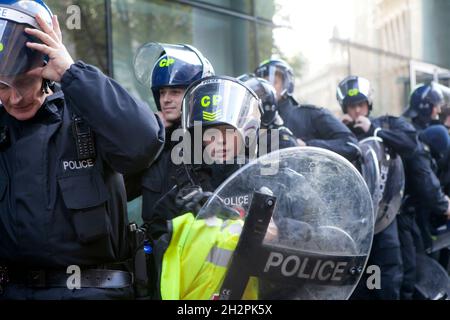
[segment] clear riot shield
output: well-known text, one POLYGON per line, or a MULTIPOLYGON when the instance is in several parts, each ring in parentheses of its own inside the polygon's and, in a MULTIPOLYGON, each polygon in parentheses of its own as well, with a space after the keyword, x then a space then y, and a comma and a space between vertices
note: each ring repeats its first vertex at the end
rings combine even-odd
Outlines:
MULTIPOLYGON (((204 263, 212 263, 226 269, 224 277, 217 279, 220 299, 271 299, 294 300, 347 299, 356 287, 368 258, 373 237, 374 217, 371 197, 365 181, 352 164, 337 154, 319 148, 292 148, 271 153, 247 165, 232 176, 218 188, 197 216, 196 221, 209 226, 220 226, 222 243, 218 244, 208 244, 216 249, 204 263)), ((187 240, 198 237, 193 229, 188 235, 187 240)))
POLYGON ((435 260, 425 255, 417 255, 417 267, 415 291, 415 299, 428 300, 450 300, 450 295, 449 276, 445 269, 435 260))
POLYGON ((368 186, 372 197, 375 215, 375 235, 385 229, 392 223, 399 211, 404 193, 404 188, 405 180, 403 164, 402 160, 398 155, 390 153, 388 148, 384 144, 381 138, 373 137, 358 142, 362 152, 361 172, 368 186))

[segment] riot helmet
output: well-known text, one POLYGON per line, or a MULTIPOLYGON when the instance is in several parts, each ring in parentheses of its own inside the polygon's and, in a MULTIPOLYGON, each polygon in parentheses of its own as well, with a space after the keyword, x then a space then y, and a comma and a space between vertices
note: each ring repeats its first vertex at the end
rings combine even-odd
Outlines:
POLYGON ((340 82, 337 88, 336 92, 336 96, 339 103, 344 113, 347 113, 347 107, 350 105, 356 104, 364 101, 368 101, 369 113, 372 109, 373 103, 373 92, 372 87, 369 81, 363 77, 355 76, 349 76, 340 82))
POLYGON ((27 42, 41 42, 36 38, 24 32, 24 28, 31 28, 40 29, 35 17, 38 13, 50 26, 52 23, 52 13, 45 3, 40 0, 23 0, 21 1, 13 0, 11 1, 3 1, 0 4, 0 82, 3 86, 16 87, 16 80, 21 76, 36 68, 44 66, 46 58, 46 56, 38 51, 31 49, 26 46, 27 42))
POLYGON ((293 70, 289 64, 284 61, 280 59, 270 59, 262 62, 258 68, 256 68, 255 73, 257 77, 266 79, 275 87, 276 74, 280 75, 283 82, 283 87, 281 92, 279 93, 280 99, 285 99, 292 96, 294 92, 295 78, 293 70))
POLYGON ((277 110, 278 110, 276 98, 276 94, 275 90, 269 81, 265 80, 266 79, 256 77, 254 74, 245 74, 237 78, 241 81, 256 93, 259 98, 260 98, 262 106, 262 113, 261 124, 263 127, 267 127, 274 122, 277 115, 277 110))
POLYGON ((205 77, 214 75, 214 69, 210 63, 197 49, 192 46, 184 44, 179 44, 175 45, 171 44, 149 43, 144 45, 138 50, 134 60, 134 66, 135 76, 142 85, 147 86, 151 88, 157 109, 161 110, 159 90, 164 87, 177 87, 186 88, 195 81, 205 77))
POLYGON ((201 127, 203 132, 208 128, 222 126, 229 126, 237 131, 242 143, 250 154, 255 154, 257 149, 257 143, 255 140, 260 126, 261 112, 261 107, 259 98, 254 92, 237 79, 223 76, 213 76, 198 80, 191 85, 187 90, 183 100, 182 113, 182 125, 185 132, 193 132, 195 127, 201 127))
POLYGON ((428 84, 422 84, 415 88, 410 97, 409 108, 405 111, 404 116, 413 119, 418 119, 426 124, 430 123, 432 119, 431 118, 433 112, 433 108, 441 106, 444 104, 444 96, 438 84, 432 82, 428 84))

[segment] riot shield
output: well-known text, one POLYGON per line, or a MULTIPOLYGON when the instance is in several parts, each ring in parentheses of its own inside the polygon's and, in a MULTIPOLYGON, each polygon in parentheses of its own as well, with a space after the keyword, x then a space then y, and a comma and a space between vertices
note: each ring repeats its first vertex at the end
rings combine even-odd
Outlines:
POLYGON ((435 260, 425 255, 417 255, 417 267, 415 291, 415 299, 428 300, 447 300, 450 298, 449 285, 449 276, 445 269, 435 260))
POLYGON ((375 235, 385 229, 392 223, 399 211, 403 197, 405 180, 403 164, 400 156, 392 153, 384 144, 381 138, 371 137, 358 142, 362 152, 361 168, 361 172, 368 186, 371 193, 375 215, 375 235))
MULTIPOLYGON (((221 299, 269 299, 296 300, 347 299, 355 288, 365 267, 373 238, 374 215, 370 193, 364 180, 352 164, 337 154, 322 149, 306 147, 286 149, 275 152, 258 159, 242 168, 221 185, 198 214, 196 220, 211 225, 221 225, 222 239, 235 239, 230 255, 230 243, 209 244, 220 248, 208 256, 208 263, 215 263, 226 269, 226 274, 218 282, 218 293, 221 299), (237 240, 228 234, 230 226, 240 231, 237 240), (226 246, 229 254, 223 254, 226 246)), ((192 230, 187 238, 195 238, 192 230)))

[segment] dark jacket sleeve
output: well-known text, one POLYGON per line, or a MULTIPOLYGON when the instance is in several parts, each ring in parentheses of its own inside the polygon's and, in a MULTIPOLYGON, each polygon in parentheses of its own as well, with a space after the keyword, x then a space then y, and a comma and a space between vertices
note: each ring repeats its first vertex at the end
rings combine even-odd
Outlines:
POLYGON ((64 74, 61 83, 67 104, 76 114, 84 119, 96 134, 97 149, 113 169, 121 173, 133 173, 147 168, 160 151, 164 141, 164 127, 159 118, 154 115, 146 104, 135 99, 121 86, 115 81, 107 77, 96 68, 78 61, 64 74))
POLYGON ((142 176, 145 172, 139 172, 137 173, 136 173, 124 175, 124 180, 126 189, 127 197, 127 201, 129 202, 134 200, 140 196, 142 195, 142 176))
POLYGON ((420 205, 427 208, 429 210, 435 215, 443 215, 446 213, 448 206, 448 202, 441 189, 441 186, 439 181, 431 166, 430 159, 423 150, 419 150, 407 159, 408 179, 411 179, 411 184, 416 190, 415 194, 420 198, 420 205))
POLYGON ((373 123, 375 130, 377 136, 383 139, 384 142, 397 153, 401 156, 407 156, 413 154, 417 148, 417 134, 415 128, 405 120, 402 118, 390 117, 386 117, 384 121, 387 121, 389 124, 388 128, 381 128, 381 123, 377 122, 373 123))
POLYGON ((323 109, 317 109, 313 119, 313 125, 316 129, 320 139, 316 139, 305 141, 308 146, 318 147, 330 150, 339 154, 351 161, 357 158, 358 150, 351 144, 357 145, 358 141, 352 132, 334 116, 327 110, 323 109))

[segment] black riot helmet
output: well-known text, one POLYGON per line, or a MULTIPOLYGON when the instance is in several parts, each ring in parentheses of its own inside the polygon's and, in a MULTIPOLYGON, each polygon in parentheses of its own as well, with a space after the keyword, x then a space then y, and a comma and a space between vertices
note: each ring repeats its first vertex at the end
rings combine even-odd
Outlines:
POLYGON ((255 73, 257 77, 266 79, 273 85, 275 85, 275 78, 278 73, 282 77, 283 85, 283 90, 280 95, 281 99, 285 99, 292 96, 294 92, 295 80, 294 72, 292 68, 289 64, 284 61, 280 59, 268 59, 270 60, 263 61, 257 69, 256 67, 255 73))
POLYGON ((276 98, 276 92, 274 88, 269 81, 262 78, 258 78, 253 74, 244 74, 237 78, 255 92, 261 101, 262 109, 261 125, 266 127, 273 123, 277 115, 277 110, 278 110, 276 98))
POLYGON ((404 116, 412 119, 419 118, 422 122, 427 123, 431 122, 431 117, 434 107, 443 105, 445 101, 443 93, 440 87, 437 83, 432 82, 428 84, 421 84, 415 88, 411 94, 409 104, 409 108, 405 111, 404 116))
POLYGON ((359 103, 367 100, 369 107, 369 112, 372 111, 373 103, 373 92, 372 87, 369 80, 362 77, 356 76, 349 76, 340 82, 337 88, 336 92, 336 96, 339 103, 344 113, 347 113, 347 107, 350 105, 359 103))

